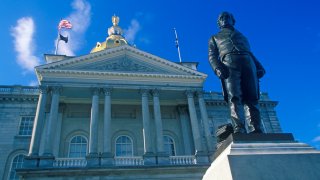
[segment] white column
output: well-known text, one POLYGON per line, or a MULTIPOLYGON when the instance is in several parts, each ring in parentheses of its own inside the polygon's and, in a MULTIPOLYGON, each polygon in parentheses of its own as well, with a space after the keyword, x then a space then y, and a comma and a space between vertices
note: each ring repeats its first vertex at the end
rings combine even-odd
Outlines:
POLYGON ((93 91, 92 102, 91 113, 90 128, 89 147, 89 155, 97 155, 98 153, 98 148, 97 144, 98 138, 98 127, 99 109, 99 88, 94 88, 93 91))
POLYGON ((47 156, 53 156, 53 149, 54 135, 58 118, 59 100, 61 89, 61 87, 52 87, 51 92, 52 90, 52 99, 51 103, 50 112, 49 118, 47 123, 48 123, 47 127, 48 129, 46 130, 45 139, 44 143, 45 143, 43 156, 44 155, 47 156))
POLYGON ((56 157, 60 156, 59 155, 60 142, 61 132, 62 123, 64 108, 65 108, 65 104, 61 104, 60 102, 59 108, 59 112, 57 118, 57 122, 54 135, 54 143, 53 148, 54 146, 53 155, 56 157))
POLYGON ((191 139, 190 134, 192 134, 189 121, 189 118, 187 114, 187 107, 183 106, 179 106, 178 109, 180 122, 181 124, 182 135, 183 137, 184 151, 185 155, 190 155, 192 154, 191 149, 191 139))
POLYGON ((109 88, 105 88, 104 90, 103 88, 104 94, 104 125, 103 148, 103 152, 106 153, 111 153, 111 89, 109 88))
POLYGON ((210 133, 209 128, 208 116, 206 107, 205 102, 203 98, 203 93, 202 91, 198 91, 197 94, 200 108, 201 116, 204 128, 205 135, 208 149, 209 152, 213 152, 214 151, 214 147, 212 137, 210 133))
POLYGON ((201 138, 200 133, 197 116, 196 113, 194 101, 194 92, 192 91, 188 91, 186 92, 188 101, 189 114, 191 123, 193 137, 195 148, 195 152, 201 152, 203 151, 202 146, 202 142, 201 144, 202 139, 201 138))
POLYGON ((160 105, 159 98, 159 91, 156 89, 152 91, 153 96, 154 110, 155 125, 156 129, 156 133, 157 151, 159 153, 164 152, 163 135, 163 129, 161 115, 160 105))
POLYGON ((45 86, 40 86, 39 89, 39 96, 37 108, 35 117, 34 121, 34 125, 31 139, 29 151, 29 156, 38 156, 39 154, 40 145, 43 127, 44 127, 45 115, 45 108, 47 100, 47 94, 48 88, 45 86))
POLYGON ((152 153, 151 137, 150 134, 150 120, 149 107, 148 100, 149 90, 143 89, 145 90, 141 90, 142 98, 142 112, 143 126, 143 130, 144 148, 144 152, 145 154, 149 154, 152 153))

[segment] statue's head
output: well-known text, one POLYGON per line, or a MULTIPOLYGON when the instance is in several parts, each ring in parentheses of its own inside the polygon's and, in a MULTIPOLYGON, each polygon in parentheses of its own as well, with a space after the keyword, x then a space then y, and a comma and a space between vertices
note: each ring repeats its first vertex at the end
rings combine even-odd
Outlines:
POLYGON ((114 15, 113 14, 112 19, 113 26, 118 26, 120 18, 118 16, 114 15))
POLYGON ((235 24, 235 20, 232 14, 228 12, 222 12, 219 16, 217 22, 219 27, 222 28, 229 28, 234 26, 235 24))

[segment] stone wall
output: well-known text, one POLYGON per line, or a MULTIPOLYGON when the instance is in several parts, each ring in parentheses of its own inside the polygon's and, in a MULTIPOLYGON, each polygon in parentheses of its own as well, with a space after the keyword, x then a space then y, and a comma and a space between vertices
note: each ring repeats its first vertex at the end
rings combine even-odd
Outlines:
MULTIPOLYGON (((0 88, 0 177, 6 178, 9 171, 11 162, 15 155, 20 153, 27 154, 31 136, 18 136, 20 121, 22 116, 34 116, 36 111, 38 96, 37 88, 18 86, 6 86, 0 88)), ((79 134, 84 136, 89 140, 90 113, 91 105, 89 102, 83 103, 70 103, 60 102, 57 128, 55 131, 56 138, 54 144, 54 155, 57 157, 67 157, 69 149, 69 142, 74 135, 79 134)), ((118 104, 112 104, 112 113, 111 134, 112 152, 116 151, 114 146, 116 138, 120 135, 128 135, 133 138, 134 156, 142 156, 144 151, 143 144, 142 127, 142 113, 140 104, 129 104, 116 102, 118 104)), ((171 136, 175 140, 176 155, 191 155, 195 153, 189 116, 186 104, 179 104, 175 105, 161 105, 161 113, 163 125, 163 134, 171 136)), ((221 93, 212 92, 203 94, 206 103, 209 121, 211 121, 213 135, 218 126, 231 122, 229 109, 227 103, 224 101, 221 93)), ((277 102, 270 100, 267 94, 262 94, 260 104, 264 129, 269 133, 277 133, 281 132, 281 128, 276 113, 275 109, 277 102)), ((98 151, 103 152, 103 104, 100 102, 99 117, 98 151)), ((152 104, 149 105, 150 113, 153 144, 153 151, 156 152, 155 127, 152 104)), ((199 106, 196 99, 195 103, 200 130, 202 137, 202 145, 206 148, 206 144, 201 116, 200 117, 199 106)), ((44 142, 40 148, 40 154, 41 154, 44 142)), ((48 108, 45 117, 49 116, 48 108)), ((216 142, 214 137, 212 144, 216 142)), ((172 102, 176 101, 173 98, 172 102)))
POLYGON ((21 90, 24 89, 20 86, 15 86, 17 87, 7 88, 0 87, 0 139, 0 178, 4 179, 7 175, 10 169, 11 162, 14 157, 19 154, 27 154, 29 147, 31 136, 23 136, 19 135, 19 129, 21 118, 24 116, 34 116, 35 114, 37 103, 37 95, 32 93, 26 93, 21 90))

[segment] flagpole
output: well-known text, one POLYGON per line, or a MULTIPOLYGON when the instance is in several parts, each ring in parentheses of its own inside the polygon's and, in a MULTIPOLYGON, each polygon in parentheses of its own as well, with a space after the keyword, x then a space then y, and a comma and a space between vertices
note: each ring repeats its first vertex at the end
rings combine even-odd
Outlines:
POLYGON ((57 55, 58 47, 60 39, 59 40, 60 30, 59 28, 58 33, 56 45, 55 51, 55 55, 57 55))
POLYGON ((179 42, 178 41, 178 37, 177 33, 176 28, 173 28, 173 29, 175 33, 176 40, 175 40, 178 52, 178 57, 179 55, 180 64, 182 61, 180 51, 179 42))

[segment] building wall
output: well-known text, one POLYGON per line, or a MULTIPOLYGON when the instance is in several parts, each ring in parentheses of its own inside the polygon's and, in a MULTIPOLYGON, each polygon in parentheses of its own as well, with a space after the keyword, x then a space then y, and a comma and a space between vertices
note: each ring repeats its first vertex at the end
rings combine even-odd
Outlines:
MULTIPOLYGON (((37 103, 37 91, 31 93, 22 91, 18 93, 14 92, 17 87, 11 87, 10 91, 0 89, 0 177, 6 178, 10 168, 11 162, 15 155, 20 153, 27 154, 31 136, 20 136, 18 135, 21 118, 23 116, 34 116, 36 111, 37 103)), ((59 107, 59 113, 55 130, 54 155, 57 157, 68 157, 70 139, 75 135, 84 135, 89 141, 90 115, 91 104, 89 102, 77 103, 67 103, 61 101, 59 107)), ((111 135, 112 151, 115 152, 115 142, 117 137, 121 135, 128 135, 133 139, 134 156, 142 156, 144 152, 143 146, 142 121, 142 110, 140 104, 135 104, 121 103, 117 102, 116 104, 112 104, 112 112, 111 135)), ((189 116, 186 104, 174 105, 161 105, 161 112, 163 127, 163 134, 171 136, 175 140, 176 155, 190 155, 194 154, 194 146, 189 116)), ((205 93, 205 99, 209 120, 212 124, 213 132, 221 125, 230 122, 230 112, 228 106, 223 100, 221 93, 205 93)), ((267 94, 263 94, 260 102, 262 120, 266 132, 273 133, 281 132, 281 130, 275 110, 277 103, 269 99, 267 94)), ((103 152, 103 104, 101 101, 99 109, 99 124, 98 147, 98 152, 103 152)), ((200 117, 199 107, 197 103, 197 98, 195 98, 195 104, 197 108, 197 114, 199 126, 202 134, 202 144, 206 151, 206 144, 201 116, 200 117)), ((152 102, 149 107, 151 122, 151 132, 155 131, 155 126, 152 102)), ((156 152, 156 144, 155 133, 151 133, 153 145, 153 151, 156 152)), ((46 143, 42 141, 40 151, 40 155, 46 143)), ((49 116, 49 107, 47 107, 46 120, 49 116)), ((213 143, 216 143, 215 138, 213 133, 213 143)), ((43 134, 47 129, 43 128, 43 134)))
POLYGON ((23 136, 19 135, 19 129, 21 118, 24 116, 34 116, 35 114, 37 102, 36 104, 36 100, 35 96, 28 100, 24 100, 19 98, 10 97, 10 99, 1 99, 0 104, 0 139, 1 137, 0 144, 0 177, 4 177, 8 172, 10 168, 12 158, 16 155, 22 153, 27 154, 29 147, 30 140, 31 136, 23 136))

